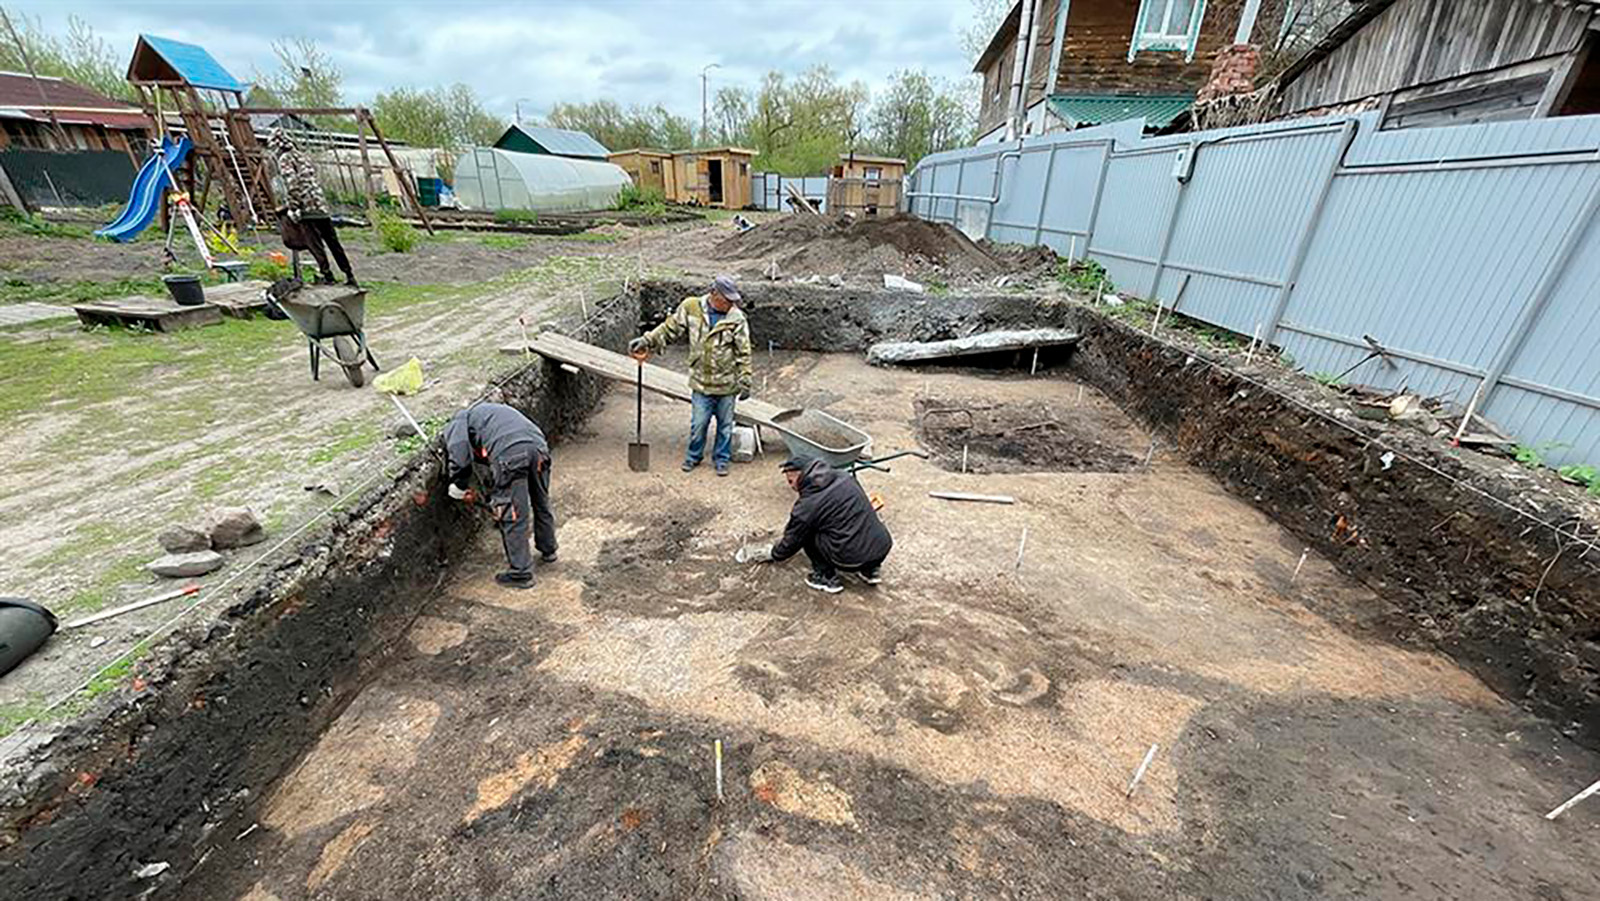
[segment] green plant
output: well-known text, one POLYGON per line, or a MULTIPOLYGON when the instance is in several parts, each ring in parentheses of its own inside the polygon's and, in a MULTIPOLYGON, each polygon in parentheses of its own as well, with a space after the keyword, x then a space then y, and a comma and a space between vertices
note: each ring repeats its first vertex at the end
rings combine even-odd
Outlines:
POLYGON ((950 287, 948 283, 943 280, 936 278, 928 278, 924 280, 925 288, 930 295, 942 297, 950 294, 950 287))
POLYGON ((1078 293, 1101 294, 1114 291, 1114 286, 1110 280, 1103 265, 1091 258, 1077 261, 1063 260, 1058 265, 1056 275, 1058 282, 1068 290, 1078 293))
MULTIPOLYGON (((395 444, 395 451, 403 456, 408 455, 422 448, 426 442, 413 431, 398 439, 395 444)), ((419 423, 428 434, 434 436, 439 435, 449 420, 448 416, 426 418, 419 423)))
POLYGON ((533 223, 538 221, 538 215, 535 211, 523 209, 501 209, 494 212, 494 221, 503 224, 533 223))
POLYGON ((1329 387, 1337 387, 1343 385, 1344 381, 1343 377, 1337 374, 1324 371, 1315 371, 1309 374, 1312 379, 1320 384, 1329 387))
POLYGON ((1544 458, 1539 448, 1521 444, 1516 444, 1512 450, 1514 459, 1520 464, 1529 468, 1538 468, 1544 465, 1544 458))
POLYGON ((262 255, 251 258, 248 271, 251 278, 271 282, 275 282, 290 275, 290 264, 271 255, 262 255))
POLYGON ((617 199, 614 209, 621 211, 634 210, 650 215, 663 215, 666 210, 666 201, 664 193, 659 188, 647 187, 642 188, 631 184, 622 188, 617 199))
POLYGON ((0 209, 0 224, 4 224, 6 230, 30 237, 63 238, 86 238, 92 236, 92 231, 88 228, 81 226, 50 222, 40 216, 28 214, 14 207, 7 206, 0 209))
POLYGON ((416 229, 403 219, 385 211, 379 211, 374 224, 378 234, 381 246, 386 250, 397 253, 407 253, 415 247, 419 239, 416 229))
POLYGON ((1594 466, 1587 464, 1568 464, 1558 468, 1557 472, 1564 479, 1586 485, 1592 485, 1600 475, 1594 466))

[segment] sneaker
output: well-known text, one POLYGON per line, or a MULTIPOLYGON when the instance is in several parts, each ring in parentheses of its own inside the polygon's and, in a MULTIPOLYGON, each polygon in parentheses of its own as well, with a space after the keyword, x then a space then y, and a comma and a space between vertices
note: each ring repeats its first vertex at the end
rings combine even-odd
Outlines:
POLYGON ((716 467, 716 474, 720 477, 725 477, 729 475, 729 466, 726 464, 718 464, 716 467))
POLYGON ((681 470, 686 473, 693 471, 699 463, 686 460, 681 464, 681 470))
POLYGON ((552 564, 557 562, 559 558, 557 552, 549 552, 551 553, 541 555, 540 559, 543 564, 552 564))
POLYGON ((502 586, 517 589, 527 589, 534 586, 534 578, 532 574, 522 574, 509 571, 496 573, 495 582, 502 586))
POLYGON ((811 588, 831 594, 842 592, 843 586, 837 575, 824 575, 813 570, 806 578, 806 584, 811 588))
POLYGON ((852 573, 857 579, 868 585, 875 585, 880 584, 882 580, 880 567, 875 567, 856 571, 852 573))

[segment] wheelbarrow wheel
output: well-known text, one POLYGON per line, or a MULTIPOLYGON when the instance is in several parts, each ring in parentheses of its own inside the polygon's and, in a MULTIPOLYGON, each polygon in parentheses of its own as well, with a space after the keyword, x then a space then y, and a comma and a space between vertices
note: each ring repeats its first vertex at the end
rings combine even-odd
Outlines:
POLYGON ((359 354, 356 345, 349 337, 340 336, 332 339, 336 357, 344 371, 345 376, 353 387, 360 388, 365 384, 365 377, 362 358, 359 354), (345 363, 346 360, 353 360, 355 363, 345 363))

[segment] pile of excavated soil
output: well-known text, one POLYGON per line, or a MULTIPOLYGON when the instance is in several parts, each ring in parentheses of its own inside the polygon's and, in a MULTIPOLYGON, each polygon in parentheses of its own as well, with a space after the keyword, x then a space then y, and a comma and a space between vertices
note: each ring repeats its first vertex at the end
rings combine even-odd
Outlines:
POLYGON ((715 247, 749 273, 769 273, 774 262, 780 277, 880 276, 887 273, 917 279, 949 282, 987 280, 997 276, 1035 270, 1054 263, 1054 255, 1047 249, 1031 249, 1021 254, 982 247, 951 226, 901 214, 883 218, 794 214, 722 240, 715 247))

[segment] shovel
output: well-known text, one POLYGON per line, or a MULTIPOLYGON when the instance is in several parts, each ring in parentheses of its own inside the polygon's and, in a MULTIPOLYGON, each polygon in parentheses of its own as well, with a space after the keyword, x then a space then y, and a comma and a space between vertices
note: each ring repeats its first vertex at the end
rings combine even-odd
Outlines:
POLYGON ((649 468, 649 444, 642 442, 642 386, 643 364, 641 361, 638 365, 638 373, 636 385, 636 441, 628 444, 628 464, 631 471, 638 472, 647 472, 649 468))

